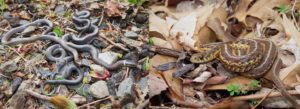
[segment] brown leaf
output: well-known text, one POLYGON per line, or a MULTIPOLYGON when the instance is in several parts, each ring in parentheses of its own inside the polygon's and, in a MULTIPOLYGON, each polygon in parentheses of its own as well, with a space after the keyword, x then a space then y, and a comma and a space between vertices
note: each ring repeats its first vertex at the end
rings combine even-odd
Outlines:
POLYGON ((209 78, 206 83, 208 85, 212 85, 221 84, 225 83, 228 79, 228 77, 226 76, 216 76, 209 78))
POLYGON ((108 0, 105 5, 104 7, 105 9, 105 13, 110 17, 121 16, 121 11, 119 9, 119 5, 116 1, 112 0, 108 0))
MULTIPOLYGON (((175 68, 170 70, 159 73, 157 72, 155 68, 151 67, 150 70, 150 75, 152 72, 152 74, 157 76, 163 78, 163 79, 168 86, 169 90, 170 96, 183 101, 184 97, 182 93, 182 82, 181 80, 177 78, 173 78, 172 75, 176 70, 175 68)), ((150 65, 155 66, 157 66, 164 63, 172 62, 176 61, 176 59, 171 57, 160 55, 155 55, 154 57, 150 59, 150 65)))
POLYGON ((156 95, 158 95, 163 91, 167 89, 168 87, 164 80, 162 80, 164 79, 160 77, 152 74, 149 74, 148 78, 149 77, 148 83, 149 91, 149 96, 152 97, 156 95))

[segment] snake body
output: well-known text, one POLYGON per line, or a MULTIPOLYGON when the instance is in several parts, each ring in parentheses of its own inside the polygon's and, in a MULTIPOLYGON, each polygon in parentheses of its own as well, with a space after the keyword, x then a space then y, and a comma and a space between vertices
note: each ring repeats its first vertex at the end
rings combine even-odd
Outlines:
POLYGON ((197 53, 191 56, 190 61, 194 63, 205 63, 211 61, 215 59, 219 60, 226 69, 230 71, 236 72, 244 76, 254 78, 258 78, 263 76, 271 67, 277 55, 277 52, 276 45, 271 41, 266 40, 262 39, 240 39, 235 41, 218 44, 213 44, 203 45, 203 47, 200 47, 206 49, 206 52, 202 53, 204 52, 197 53))

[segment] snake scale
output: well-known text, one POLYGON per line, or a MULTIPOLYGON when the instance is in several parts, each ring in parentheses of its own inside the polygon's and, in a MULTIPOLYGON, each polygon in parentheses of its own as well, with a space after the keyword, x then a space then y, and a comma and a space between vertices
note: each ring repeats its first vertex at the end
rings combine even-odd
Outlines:
POLYGON ((85 66, 81 61, 79 57, 79 53, 84 52, 89 53, 94 63, 102 66, 109 70, 116 70, 121 67, 125 66, 130 67, 136 67, 137 62, 132 60, 120 60, 112 64, 108 64, 106 63, 98 57, 100 50, 92 45, 92 41, 96 39, 98 36, 99 29, 97 24, 100 20, 90 19, 90 12, 84 10, 72 14, 72 20, 74 24, 75 29, 80 33, 79 35, 69 34, 64 34, 60 39, 55 32, 51 32, 53 28, 53 23, 46 19, 39 19, 27 24, 22 25, 18 27, 13 28, 4 34, 1 40, 1 44, 11 46, 19 44, 23 44, 30 43, 40 40, 49 40, 55 43, 47 48, 45 54, 48 60, 53 61, 57 63, 57 72, 49 79, 51 80, 46 80, 45 84, 55 84, 74 85, 80 83, 82 80, 84 71, 80 68, 85 66), (31 35, 28 37, 23 36, 22 32, 27 28, 31 26, 42 27, 44 31, 39 35, 31 35), (69 79, 73 73, 78 73, 77 79, 69 79), (61 76, 66 79, 62 80, 54 80, 57 75, 61 75, 61 76))

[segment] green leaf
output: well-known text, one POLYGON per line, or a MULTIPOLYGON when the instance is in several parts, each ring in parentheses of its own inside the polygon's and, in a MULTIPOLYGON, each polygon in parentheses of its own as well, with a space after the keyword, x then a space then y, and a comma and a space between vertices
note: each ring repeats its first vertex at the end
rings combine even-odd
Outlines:
POLYGON ((281 4, 278 8, 277 11, 280 13, 287 13, 290 9, 290 7, 286 5, 281 4))
POLYGON ((150 66, 149 57, 146 57, 145 61, 143 63, 143 70, 145 71, 149 71, 150 70, 150 66))
POLYGON ((146 2, 146 0, 128 0, 129 3, 139 6, 143 5, 144 2, 146 2))
POLYGON ((120 60, 123 56, 121 53, 118 53, 117 55, 120 60))
POLYGON ((252 80, 250 83, 250 87, 252 88, 256 88, 260 87, 260 81, 256 80, 252 80))
POLYGON ((149 38, 148 42, 146 42, 150 45, 154 45, 154 42, 152 38, 149 38))
POLYGON ((62 30, 61 29, 61 28, 56 26, 56 27, 53 28, 53 32, 54 32, 59 36, 57 37, 61 37, 63 34, 62 30))
POLYGON ((231 84, 227 86, 227 91, 231 93, 230 94, 231 96, 236 95, 240 95, 238 94, 243 93, 241 90, 241 86, 238 84, 231 84))
POLYGON ((1 10, 4 11, 2 10, 7 9, 7 5, 5 1, 6 0, 0 0, 1 10))
POLYGON ((71 13, 72 15, 71 9, 67 9, 64 16, 69 19, 70 17, 71 19, 71 13))
POLYGON ((55 78, 55 80, 64 80, 64 77, 60 75, 57 75, 55 78))
POLYGON ((88 82, 88 78, 86 77, 84 77, 82 81, 83 84, 87 84, 88 82))

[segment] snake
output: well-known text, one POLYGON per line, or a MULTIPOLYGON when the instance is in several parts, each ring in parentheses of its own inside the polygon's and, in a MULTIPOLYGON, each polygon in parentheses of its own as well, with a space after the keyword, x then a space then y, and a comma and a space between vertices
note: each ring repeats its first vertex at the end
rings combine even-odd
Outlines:
POLYGON ((199 47, 200 52, 196 53, 191 56, 190 61, 194 63, 206 63, 215 60, 219 60, 225 69, 230 70, 228 71, 236 72, 244 76, 252 78, 259 78, 263 76, 271 67, 275 60, 277 56, 277 51, 278 53, 276 46, 272 41, 264 39, 238 39, 238 40, 227 42, 218 43, 206 44, 199 47))
POLYGON ((108 64, 102 60, 98 56, 101 51, 92 45, 91 46, 91 42, 98 37, 99 29, 96 24, 100 20, 91 20, 89 11, 84 10, 72 14, 72 20, 74 24, 76 30, 80 32, 80 35, 76 35, 67 33, 62 36, 61 38, 56 35, 58 34, 51 32, 53 28, 53 23, 46 19, 38 19, 30 23, 19 26, 11 29, 2 36, 1 43, 2 44, 10 46, 21 44, 31 43, 40 40, 49 40, 56 43, 48 47, 46 51, 45 50, 45 55, 48 60, 52 61, 57 62, 58 69, 56 73, 49 79, 51 80, 46 80, 45 84, 55 84, 72 85, 77 84, 81 82, 83 77, 83 73, 80 69, 80 67, 87 67, 82 64, 79 57, 79 53, 86 52, 90 54, 92 58, 93 62, 104 67, 109 70, 116 70, 121 67, 137 67, 137 61, 125 60, 120 60, 112 64, 108 64), (35 26, 44 28, 43 32, 39 35, 33 35, 29 37, 23 37, 21 32, 31 26, 35 26), (73 72, 77 72, 79 74, 75 80, 68 80, 73 72), (65 80, 54 80, 56 75, 64 75, 64 76, 65 80), (64 74, 69 74, 65 75, 64 74))

